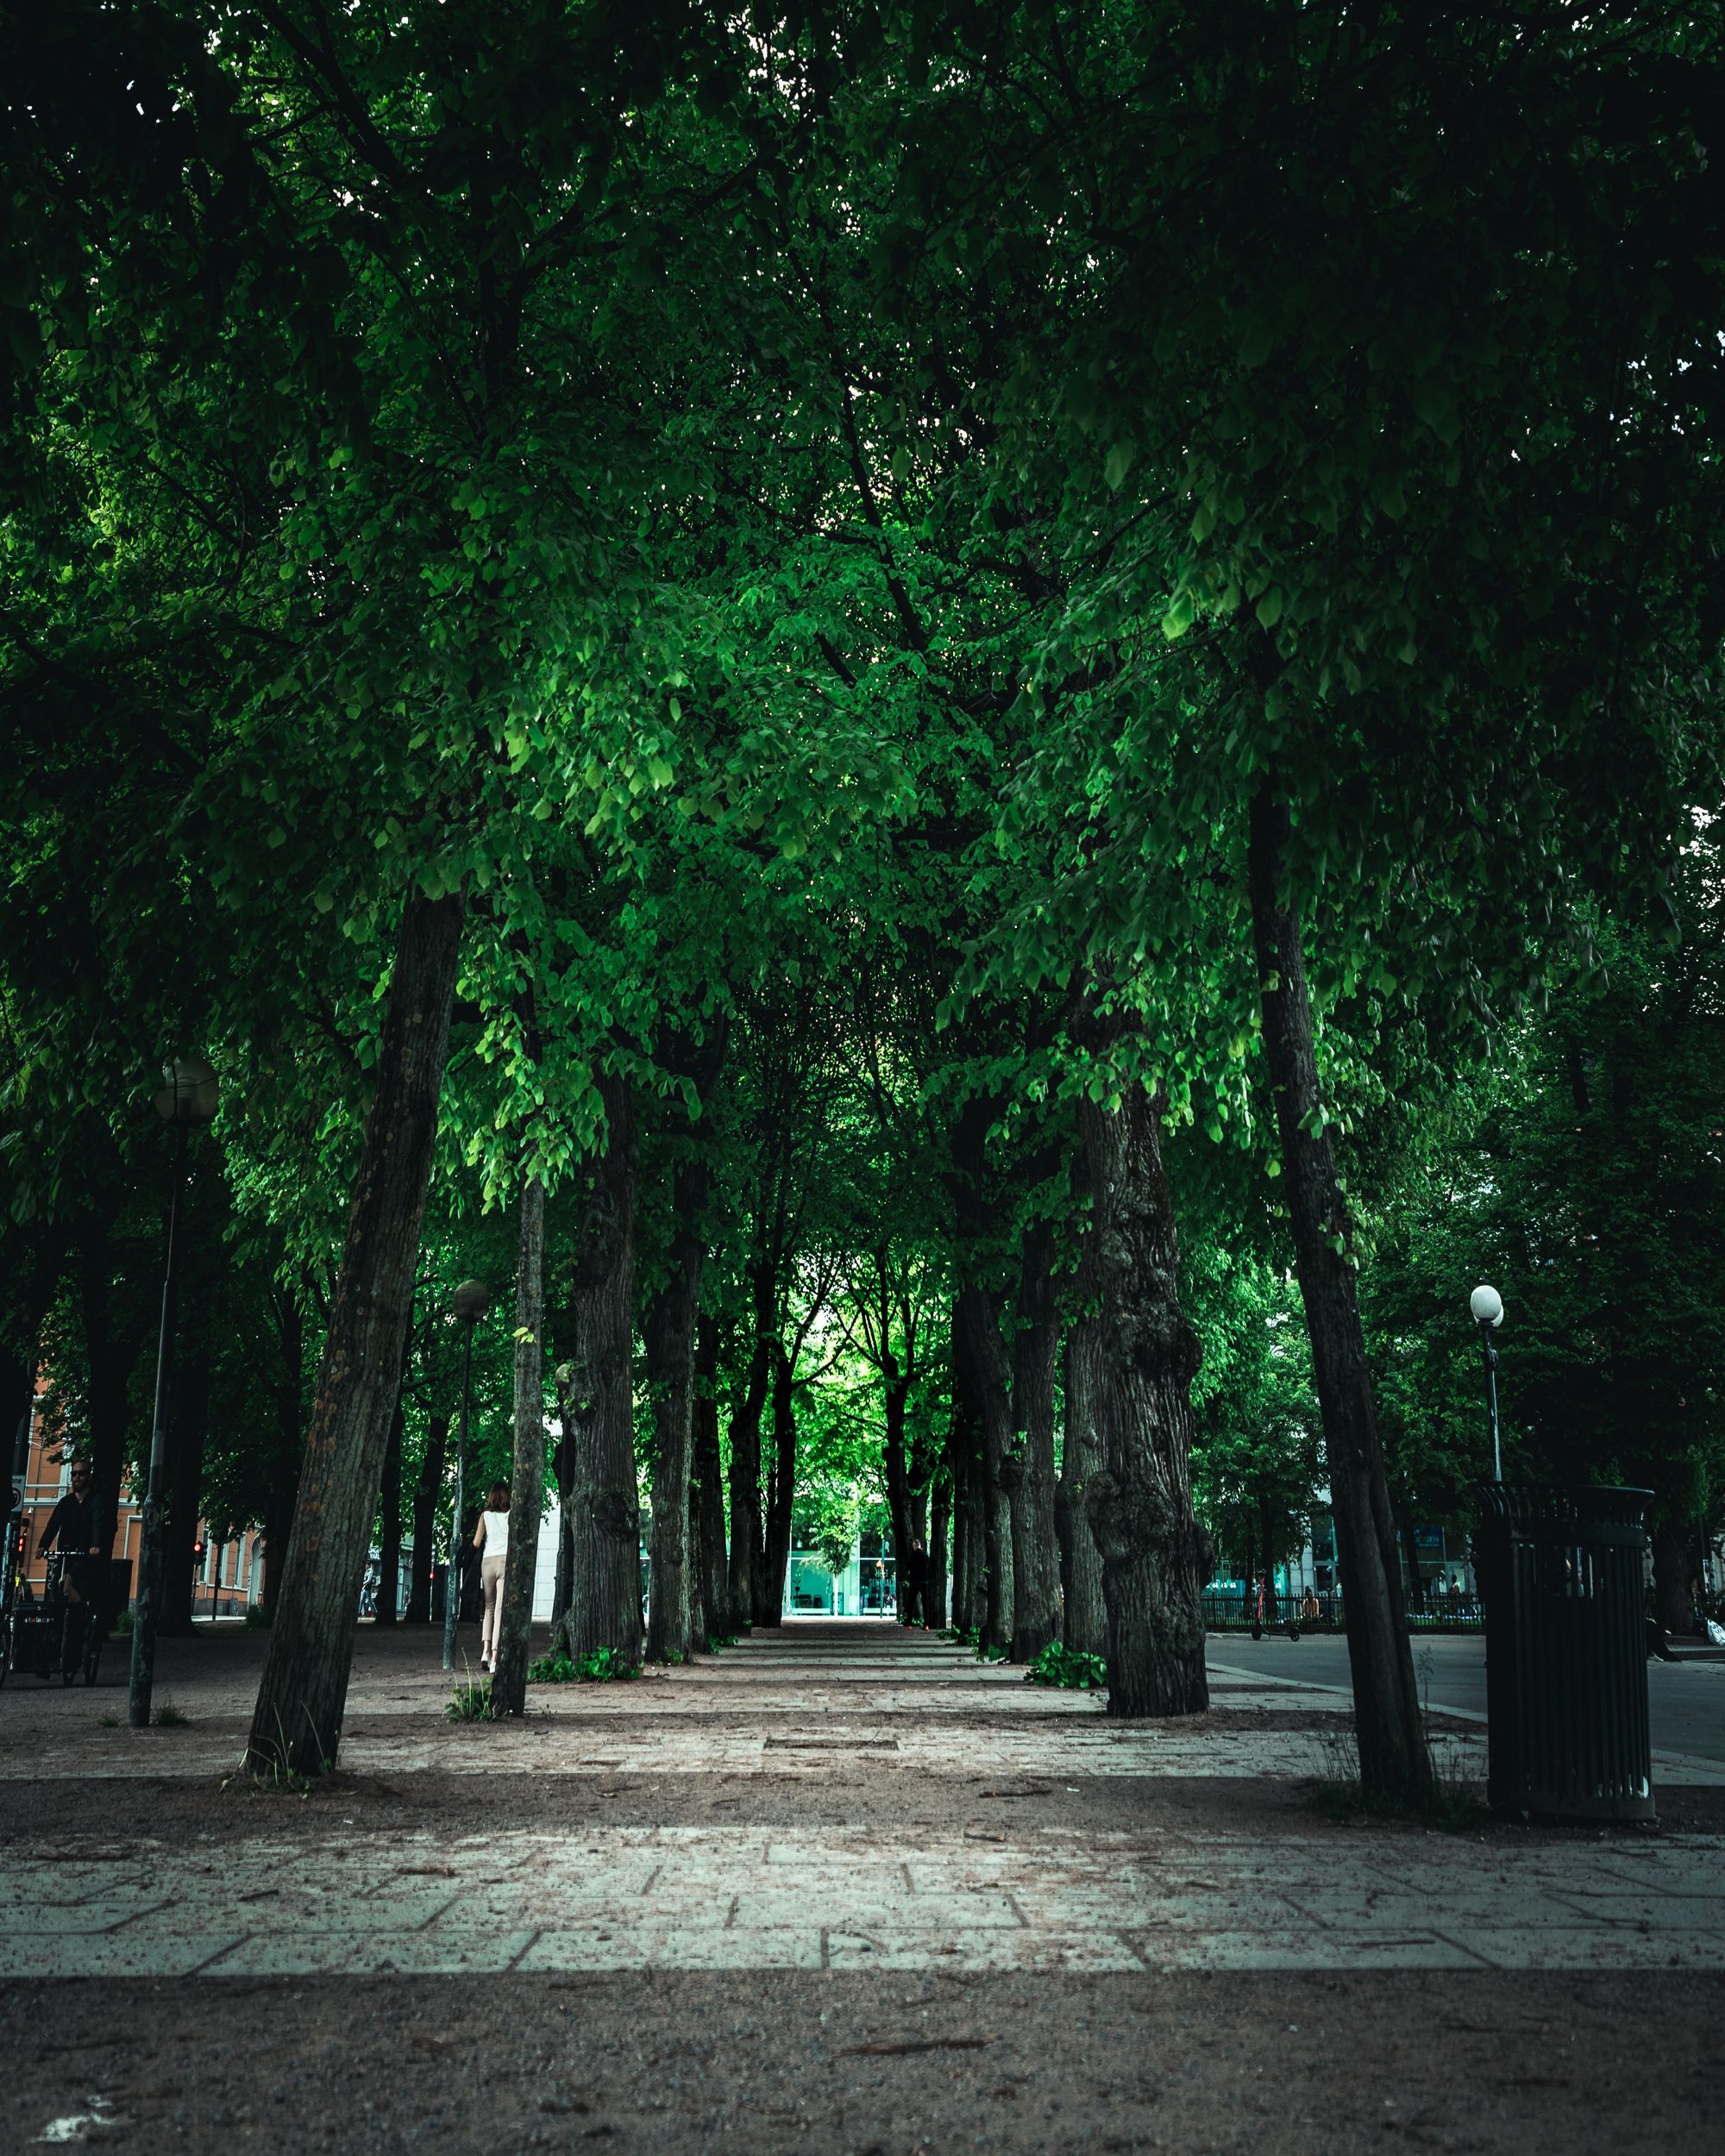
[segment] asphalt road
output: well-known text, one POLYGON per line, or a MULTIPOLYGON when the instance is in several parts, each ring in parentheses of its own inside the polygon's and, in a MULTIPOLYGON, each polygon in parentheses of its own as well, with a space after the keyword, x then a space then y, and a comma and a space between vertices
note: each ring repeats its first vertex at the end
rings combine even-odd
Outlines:
MULTIPOLYGON (((1647 1664, 1652 1733, 1654 1747, 1725 1764, 1725 1661, 1696 1661, 1647 1664)), ((1304 1633, 1297 1644, 1279 1634, 1255 1643, 1245 1634, 1210 1635, 1207 1658, 1211 1670, 1346 1689, 1350 1682, 1346 1640, 1336 1635, 1304 1633)), ((1430 1706, 1484 1714, 1486 1707, 1484 1639, 1466 1635, 1419 1638, 1414 1642, 1415 1666, 1430 1706)))

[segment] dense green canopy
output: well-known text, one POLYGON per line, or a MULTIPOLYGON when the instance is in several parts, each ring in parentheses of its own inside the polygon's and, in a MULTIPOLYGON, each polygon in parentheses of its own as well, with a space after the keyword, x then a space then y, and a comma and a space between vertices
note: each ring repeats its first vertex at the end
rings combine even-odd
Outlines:
MULTIPOLYGON (((1725 1503, 1719 1327, 1720 530, 1722 53, 1717 23, 1692 14, 1376 10, 932 0, 723 13, 671 3, 78 3, 9 17, 0 53, 7 199, 0 543, 6 1356, 115 1485, 147 1452, 166 1141, 147 1107, 164 1055, 207 1054, 223 1088, 213 1133, 193 1143, 171 1522, 266 1526, 275 1602, 310 1426, 305 1483, 424 1568, 449 1497, 461 1277, 489 1282, 468 1484, 548 1459, 567 1519, 557 1596, 573 1641, 639 1652, 633 1538, 649 1512, 656 1653, 772 1618, 792 1535, 831 1554, 862 1523, 928 1555, 927 1601, 1016 1653, 1114 1639, 1117 1712, 1189 1706, 1195 1587, 1289 1555, 1335 1503, 1369 1783, 1419 1778, 1418 1742, 1387 1739, 1413 1524, 1464 1526, 1486 1454, 1465 1293, 1483 1271, 1503 1288, 1506 1443, 1515 1472, 1645 1479, 1671 1615, 1725 1503), (417 1041, 438 1030, 423 1181, 386 1165, 417 1041), (1154 1678, 1126 1680, 1128 1575, 1167 1555, 1154 1678), (344 1313, 377 1309, 381 1390, 340 1396, 344 1313), (415 922, 460 936, 450 983, 411 1005, 415 922), (367 1241, 363 1197, 398 1171, 403 1256, 367 1241)), ((359 1528, 314 1588, 342 1607, 359 1528)))

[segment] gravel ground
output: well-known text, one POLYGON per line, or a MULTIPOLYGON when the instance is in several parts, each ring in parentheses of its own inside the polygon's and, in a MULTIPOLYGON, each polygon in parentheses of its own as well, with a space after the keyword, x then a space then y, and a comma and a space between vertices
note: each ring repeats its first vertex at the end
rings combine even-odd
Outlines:
POLYGON ((342 2150, 482 2153, 600 2148, 656 2156, 707 2151, 902 2156, 914 2151, 1264 2150, 1295 2156, 1402 2150, 1611 2152, 1616 2156, 1712 2147, 1725 2095, 1725 1981, 1716 1977, 1291 1975, 1251 1981, 1221 1977, 902 1977, 649 1972, 599 1977, 295 1981, 12 1985, 0 1990, 9 2087, 5 2112, 22 2146, 67 2117, 108 2118, 83 2138, 149 2151, 342 2150))

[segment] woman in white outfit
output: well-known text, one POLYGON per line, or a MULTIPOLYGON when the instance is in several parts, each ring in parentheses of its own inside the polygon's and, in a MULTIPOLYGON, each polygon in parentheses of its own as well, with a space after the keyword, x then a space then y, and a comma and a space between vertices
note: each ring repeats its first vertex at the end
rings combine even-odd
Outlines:
POLYGON ((499 1481, 492 1485, 486 1505, 474 1532, 474 1546, 480 1551, 483 1608, 480 1668, 487 1672, 494 1670, 500 1623, 508 1533, 510 1495, 508 1485, 499 1481))

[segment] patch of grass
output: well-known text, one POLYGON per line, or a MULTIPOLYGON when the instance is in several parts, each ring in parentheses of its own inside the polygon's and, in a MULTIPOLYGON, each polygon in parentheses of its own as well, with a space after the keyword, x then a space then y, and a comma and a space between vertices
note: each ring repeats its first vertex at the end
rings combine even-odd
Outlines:
POLYGON ((456 1687, 444 1709, 446 1718, 457 1721, 470 1721, 492 1719, 491 1683, 488 1679, 480 1683, 469 1682, 456 1687))
POLYGON ((106 1727, 115 1727, 120 1726, 120 1717, 116 1714, 110 1713, 103 1715, 100 1719, 101 1726, 106 1727))
POLYGON ((1433 1777, 1422 1795, 1406 1803, 1369 1799, 1360 1776, 1355 1738, 1352 1730, 1321 1733, 1315 1737, 1319 1769, 1306 1796, 1310 1808, 1341 1823, 1363 1822, 1367 1820, 1407 1821, 1457 1833, 1474 1832, 1485 1814, 1473 1783, 1464 1776, 1459 1758, 1440 1744, 1432 1745, 1433 1777))
POLYGON ((980 1636, 978 1630, 975 1627, 950 1626, 942 1630, 938 1636, 944 1641, 974 1648, 978 1645, 980 1636))
POLYGON ((243 1620, 245 1627, 250 1629, 267 1630, 271 1627, 273 1620, 272 1614, 260 1604, 248 1605, 243 1620))
POLYGON ((119 1639, 130 1639, 134 1629, 134 1614, 129 1608, 119 1613, 114 1626, 114 1636, 119 1639))
POLYGON ((640 1677, 640 1668, 618 1650, 604 1645, 574 1661, 561 1646, 530 1663, 527 1673, 529 1682, 546 1683, 607 1682, 628 1682, 640 1677))
POLYGON ((1039 1653, 1026 1671, 1026 1682, 1063 1689, 1105 1689, 1107 1683, 1106 1664, 1101 1656, 1072 1649, 1061 1641, 1053 1641, 1039 1653))
POLYGON ((1009 1660, 1009 1651, 1004 1647, 985 1645, 977 1634, 972 1634, 972 1643, 976 1658, 986 1663, 1001 1663, 1009 1660))
POLYGON ((153 1725, 159 1727, 175 1727, 189 1726, 191 1718, 177 1707, 171 1695, 165 1695, 155 1708, 152 1717, 153 1725))
POLYGON ((715 1654, 724 1649, 733 1647, 738 1643, 735 1636, 709 1635, 707 1641, 707 1652, 715 1654))

